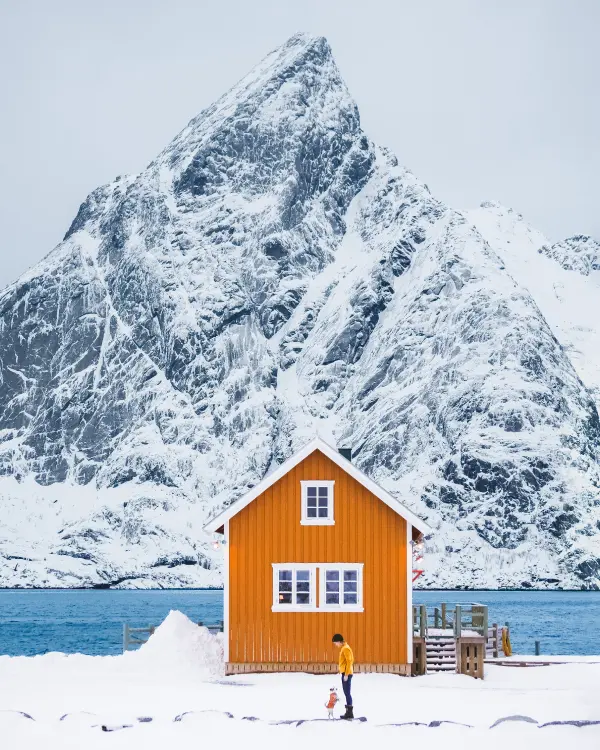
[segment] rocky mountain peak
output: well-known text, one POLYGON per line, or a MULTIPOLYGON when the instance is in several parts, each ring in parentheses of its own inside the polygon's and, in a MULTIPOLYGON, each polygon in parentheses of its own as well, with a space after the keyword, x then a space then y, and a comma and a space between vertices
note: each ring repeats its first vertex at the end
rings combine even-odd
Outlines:
POLYGON ((219 582, 219 562, 201 529, 207 516, 237 498, 317 432, 354 448, 357 464, 426 519, 436 531, 429 543, 429 586, 549 585, 551 581, 592 588, 600 581, 598 462, 600 423, 593 399, 527 288, 506 271, 493 242, 517 228, 535 249, 544 243, 514 214, 495 207, 476 209, 478 223, 442 204, 388 152, 370 142, 324 38, 298 34, 272 53, 230 91, 192 120, 144 171, 95 190, 83 204, 64 241, 34 271, 0 294, 0 505, 15 522, 0 542, 3 585, 202 585, 219 582))
POLYGON ((335 64, 330 47, 325 38, 306 34, 296 34, 280 47, 270 53, 228 92, 192 120, 158 157, 158 163, 179 172, 210 138, 234 140, 230 145, 231 157, 235 156, 242 140, 254 137, 257 131, 266 131, 275 136, 283 128, 301 129, 332 117, 330 127, 335 127, 340 114, 337 109, 350 110, 358 120, 357 107, 352 101, 335 64), (316 112, 316 108, 321 108, 320 117, 316 112))

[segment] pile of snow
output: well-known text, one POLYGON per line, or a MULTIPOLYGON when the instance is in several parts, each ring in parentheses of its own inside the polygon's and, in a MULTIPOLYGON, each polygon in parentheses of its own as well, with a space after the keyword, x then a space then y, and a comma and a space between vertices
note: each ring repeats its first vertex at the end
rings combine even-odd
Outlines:
POLYGON ((136 654, 136 658, 170 671, 185 671, 190 670, 202 675, 218 676, 224 674, 223 634, 214 635, 206 628, 196 624, 180 611, 172 610, 165 619, 136 654))

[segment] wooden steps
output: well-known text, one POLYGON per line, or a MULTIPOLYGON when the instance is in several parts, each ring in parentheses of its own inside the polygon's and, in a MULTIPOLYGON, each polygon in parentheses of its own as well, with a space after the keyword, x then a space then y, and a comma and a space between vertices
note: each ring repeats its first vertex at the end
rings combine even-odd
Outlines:
POLYGON ((429 636, 426 641, 426 663, 427 673, 446 672, 456 672, 456 641, 452 634, 449 635, 429 636))

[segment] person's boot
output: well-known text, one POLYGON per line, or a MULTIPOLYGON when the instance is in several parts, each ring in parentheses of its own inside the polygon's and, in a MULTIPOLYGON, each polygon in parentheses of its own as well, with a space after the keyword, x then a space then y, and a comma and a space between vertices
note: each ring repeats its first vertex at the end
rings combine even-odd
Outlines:
POLYGON ((346 720, 350 720, 354 719, 353 712, 353 706, 351 706, 345 705, 346 711, 340 718, 346 720))

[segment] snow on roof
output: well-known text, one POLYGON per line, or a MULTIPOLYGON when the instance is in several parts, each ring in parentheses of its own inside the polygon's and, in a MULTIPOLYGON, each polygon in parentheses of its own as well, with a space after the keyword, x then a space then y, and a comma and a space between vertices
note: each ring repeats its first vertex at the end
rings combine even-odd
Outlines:
POLYGON ((332 447, 320 438, 316 437, 272 472, 264 477, 262 481, 219 514, 209 521, 204 528, 206 532, 216 532, 222 525, 248 505, 272 485, 284 476, 292 469, 316 450, 320 451, 374 495, 421 532, 425 534, 431 531, 428 525, 360 470, 353 464, 342 456, 339 451, 332 447))

